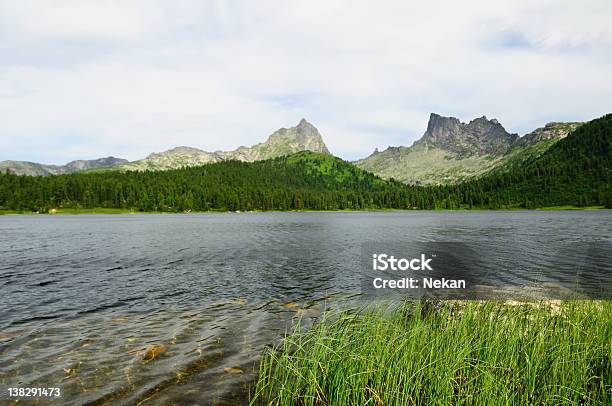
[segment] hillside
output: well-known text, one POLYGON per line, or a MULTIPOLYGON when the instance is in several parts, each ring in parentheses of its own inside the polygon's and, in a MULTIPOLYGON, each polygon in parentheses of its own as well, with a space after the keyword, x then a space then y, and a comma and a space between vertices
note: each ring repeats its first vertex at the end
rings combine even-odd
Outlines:
POLYGON ((579 126, 571 134, 555 143, 540 155, 517 163, 512 167, 499 168, 484 176, 455 186, 440 187, 448 192, 447 202, 451 205, 469 204, 470 206, 494 208, 507 207, 517 207, 530 208, 569 205, 583 206, 602 205, 612 208, 612 113, 579 126))
POLYGON ((495 164, 495 160, 484 156, 459 157, 440 148, 429 148, 425 149, 399 146, 401 147, 390 147, 382 152, 376 151, 365 159, 354 162, 356 166, 376 174, 385 179, 394 179, 410 185, 425 185, 452 184, 484 173, 495 164))
POLYGON ((47 211, 52 208, 63 207, 79 207, 130 208, 147 211, 152 211, 255 210, 282 210, 305 209, 321 210, 387 208, 409 208, 411 190, 401 183, 385 181, 342 160, 329 155, 304 151, 291 156, 250 163, 235 161, 225 161, 202 166, 164 171, 127 172, 113 171, 41 177, 34 177, 0 174, 0 209, 47 211))
POLYGON ((496 119, 489 120, 484 116, 473 120, 466 124, 453 117, 445 117, 432 113, 425 134, 410 147, 390 147, 383 151, 376 150, 368 157, 354 162, 358 167, 372 172, 386 179, 392 178, 411 185, 424 185, 455 184, 482 175, 495 168, 511 166, 539 155, 556 142, 565 137, 581 123, 550 123, 522 137, 508 133, 496 119))

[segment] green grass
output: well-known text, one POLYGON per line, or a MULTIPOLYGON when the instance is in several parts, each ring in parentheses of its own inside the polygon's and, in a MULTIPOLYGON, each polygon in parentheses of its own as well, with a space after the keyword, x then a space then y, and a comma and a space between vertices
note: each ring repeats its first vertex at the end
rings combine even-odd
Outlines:
POLYGON ((552 307, 548 303, 511 305, 500 302, 446 302, 436 306, 410 302, 394 309, 372 308, 360 313, 344 313, 334 317, 325 317, 314 329, 304 333, 296 332, 285 338, 279 346, 268 350, 261 360, 258 380, 250 404, 289 405, 445 405, 607 405, 612 403, 612 302, 568 301, 552 307))

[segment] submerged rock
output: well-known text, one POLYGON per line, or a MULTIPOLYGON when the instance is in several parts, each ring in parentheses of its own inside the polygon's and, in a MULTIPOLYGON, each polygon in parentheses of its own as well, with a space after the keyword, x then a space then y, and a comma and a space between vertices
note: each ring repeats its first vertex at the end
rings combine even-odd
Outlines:
POLYGON ((143 361, 149 361, 153 360, 166 352, 167 350, 166 346, 162 344, 157 344, 149 347, 147 349, 144 353, 142 357, 143 361))
POLYGON ((227 368, 224 368, 224 372, 230 374, 242 374, 245 372, 241 369, 236 367, 231 367, 227 368))
POLYGON ((282 305, 284 308, 296 311, 300 309, 300 305, 294 302, 287 302, 282 305))

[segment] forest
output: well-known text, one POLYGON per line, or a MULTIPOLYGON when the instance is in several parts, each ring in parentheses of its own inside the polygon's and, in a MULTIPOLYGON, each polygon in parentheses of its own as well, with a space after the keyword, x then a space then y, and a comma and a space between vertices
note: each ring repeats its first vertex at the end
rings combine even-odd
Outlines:
POLYGON ((506 170, 502 167, 482 177, 448 188, 450 201, 483 208, 520 207, 530 209, 541 207, 572 205, 577 207, 592 206, 612 207, 612 151, 610 147, 612 139, 612 114, 608 114, 600 118, 593 120, 578 128, 565 138, 556 143, 542 155, 525 163, 519 167, 506 170))
POLYGON ((41 177, 19 176, 8 173, 0 174, 0 210, 43 212, 56 208, 113 208, 167 212, 204 211, 338 210, 392 209, 477 209, 534 208, 560 206, 603 206, 612 209, 612 153, 609 146, 612 136, 612 113, 584 124, 540 156, 527 162, 519 168, 498 169, 481 177, 455 185, 425 186, 408 186, 394 180, 384 180, 349 163, 333 156, 305 151, 285 157, 250 163, 230 161, 166 171, 131 171, 125 172, 110 170, 41 177))

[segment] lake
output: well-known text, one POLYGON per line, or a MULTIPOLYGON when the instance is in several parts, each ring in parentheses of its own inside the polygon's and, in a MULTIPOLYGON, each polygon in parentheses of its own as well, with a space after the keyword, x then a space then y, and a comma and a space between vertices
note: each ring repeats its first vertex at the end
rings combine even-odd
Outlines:
MULTIPOLYGON (((244 404, 260 352, 301 318, 306 327, 325 309, 352 306, 359 300, 361 259, 364 244, 386 241, 433 241, 462 242, 481 249, 489 264, 486 282, 499 286, 520 286, 540 281, 570 281, 573 276, 557 270, 565 264, 574 270, 591 257, 577 254, 590 250, 605 260, 607 276, 612 230, 612 212, 606 211, 416 212, 261 213, 126 215, 0 216, 0 399, 6 400, 6 387, 60 387, 62 396, 50 402, 70 405, 111 403, 116 404, 244 404), (146 351, 156 347, 155 355, 146 351)), ((39 404, 49 403, 49 399, 38 399, 39 404)))

